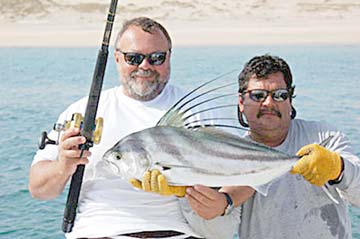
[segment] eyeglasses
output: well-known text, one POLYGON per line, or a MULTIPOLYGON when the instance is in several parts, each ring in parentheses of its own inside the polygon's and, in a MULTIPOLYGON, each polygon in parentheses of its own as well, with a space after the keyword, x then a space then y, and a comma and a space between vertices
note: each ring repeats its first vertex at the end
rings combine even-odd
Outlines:
MULTIPOLYGON (((119 49, 116 49, 116 51, 118 51, 124 55, 124 59, 127 64, 136 66, 140 65, 143 61, 144 59, 148 59, 147 60, 150 65, 161 65, 165 62, 166 58, 167 52, 153 52, 148 54, 144 54, 132 52, 123 52, 119 49)), ((168 50, 169 52, 172 50, 168 50)))
POLYGON ((241 94, 244 95, 247 93, 249 93, 249 97, 254 101, 259 102, 264 102, 269 95, 270 94, 273 100, 277 102, 282 102, 288 99, 291 95, 288 89, 278 89, 270 91, 262 89, 253 89, 255 90, 251 90, 245 91, 241 94))

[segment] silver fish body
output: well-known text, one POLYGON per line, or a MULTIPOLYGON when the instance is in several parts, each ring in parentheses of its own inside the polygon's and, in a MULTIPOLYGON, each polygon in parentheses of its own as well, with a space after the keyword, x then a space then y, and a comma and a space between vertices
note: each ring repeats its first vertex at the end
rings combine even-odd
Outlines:
POLYGON ((112 173, 126 179, 133 178, 142 179, 143 175, 147 170, 158 169, 167 179, 170 185, 185 185, 189 186, 199 184, 215 187, 235 185, 242 185, 257 186, 267 183, 289 171, 299 157, 286 154, 268 147, 222 131, 209 129, 193 131, 184 128, 167 126, 156 126, 126 136, 105 153, 103 160, 112 169, 112 173))
MULTIPOLYGON (((250 185, 263 195, 266 196, 271 183, 267 183, 288 172, 299 158, 294 155, 289 155, 271 148, 222 131, 213 129, 224 129, 249 130, 238 126, 239 115, 233 116, 233 110, 238 104, 230 104, 225 102, 238 102, 238 93, 233 80, 237 78, 237 70, 219 76, 198 86, 185 95, 170 108, 153 128, 149 128, 126 136, 105 153, 103 159, 97 164, 99 177, 121 177, 125 179, 134 178, 142 180, 144 173, 149 170, 158 169, 167 179, 170 185, 181 185, 190 186, 198 184, 214 187, 237 185, 250 185), (227 97, 236 97, 231 100, 227 97), (210 113, 210 118, 206 113, 210 113)), ((339 203, 331 194, 325 184, 322 188, 334 203, 339 203)), ((326 148, 333 135, 329 137, 319 144, 326 148)))

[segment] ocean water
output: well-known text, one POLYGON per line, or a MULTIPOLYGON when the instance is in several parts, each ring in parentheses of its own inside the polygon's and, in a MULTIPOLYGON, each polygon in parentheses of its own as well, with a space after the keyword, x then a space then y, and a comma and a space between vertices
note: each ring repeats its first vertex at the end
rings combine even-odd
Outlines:
MULTIPOLYGON (((28 181, 28 173, 41 131, 50 129, 60 113, 69 104, 83 96, 88 95, 98 49, 94 48, 69 49, 53 48, 2 48, 0 52, 0 136, 0 238, 22 238, 31 239, 64 238, 61 229, 63 212, 66 199, 67 191, 53 201, 39 201, 31 198, 27 187, 28 181)), ((188 89, 228 71, 241 68, 248 59, 255 55, 269 53, 283 57, 292 67, 297 97, 293 100, 299 117, 310 120, 326 120, 346 133, 353 143, 354 152, 360 157, 360 82, 359 78, 360 66, 360 45, 358 46, 297 46, 201 47, 175 48, 172 57, 172 83, 188 89)), ((104 84, 104 89, 120 84, 119 83, 112 54, 109 58, 104 84)), ((353 233, 353 238, 360 238, 360 208, 350 207, 353 233)))

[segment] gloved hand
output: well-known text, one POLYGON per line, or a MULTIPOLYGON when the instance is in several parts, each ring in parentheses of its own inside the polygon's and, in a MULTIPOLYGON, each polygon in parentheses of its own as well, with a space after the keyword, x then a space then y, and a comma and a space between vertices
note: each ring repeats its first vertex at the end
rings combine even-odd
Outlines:
POLYGON ((143 176, 143 178, 142 182, 134 178, 132 178, 128 181, 136 188, 141 189, 147 192, 152 192, 157 193, 161 195, 168 196, 174 195, 180 197, 184 197, 186 192, 186 186, 169 186, 166 177, 163 175, 157 170, 153 170, 146 172, 143 176))
POLYGON ((297 152, 297 156, 301 157, 301 159, 297 161, 290 172, 290 173, 295 174, 300 174, 309 182, 314 185, 318 186, 322 186, 330 180, 336 179, 340 176, 342 167, 342 160, 339 154, 335 152, 330 151, 322 146, 315 144, 311 144, 303 147, 297 152))

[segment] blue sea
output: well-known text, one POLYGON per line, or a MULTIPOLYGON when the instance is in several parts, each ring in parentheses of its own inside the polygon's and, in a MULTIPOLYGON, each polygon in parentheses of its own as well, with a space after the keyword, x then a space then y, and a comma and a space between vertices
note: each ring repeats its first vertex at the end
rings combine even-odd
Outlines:
MULTIPOLYGON (((0 238, 37 239, 64 238, 61 229, 63 213, 67 191, 55 200, 49 201, 39 201, 31 198, 28 189, 28 173, 41 131, 50 129, 60 113, 72 102, 88 94, 96 59, 98 48, 0 48, 0 200, 0 238)), ((353 143, 353 150, 360 158, 360 45, 356 46, 252 46, 230 47, 181 47, 173 49, 172 62, 172 83, 188 89, 233 69, 241 69, 245 62, 255 55, 267 53, 283 57, 291 66, 296 87, 296 97, 293 101, 298 113, 297 117, 312 120, 326 120, 346 133, 353 143)), ((119 84, 118 78, 111 49, 103 87, 105 89, 119 84)), ((360 208, 350 207, 353 232, 353 238, 360 238, 360 208)))

